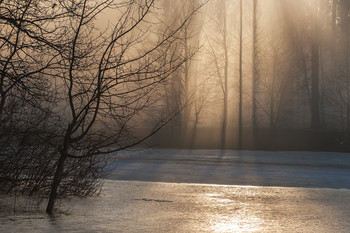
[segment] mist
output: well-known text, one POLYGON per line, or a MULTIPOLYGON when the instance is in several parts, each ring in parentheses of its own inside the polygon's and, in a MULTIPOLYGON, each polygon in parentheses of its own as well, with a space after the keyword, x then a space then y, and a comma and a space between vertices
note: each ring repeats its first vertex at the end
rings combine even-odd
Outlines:
MULTIPOLYGON (((195 183, 237 185, 349 188, 347 155, 333 152, 350 152, 350 75, 349 60, 350 22, 348 1, 332 0, 140 0, 126 1, 104 0, 0 0, 0 193, 15 194, 14 217, 17 194, 40 197, 40 204, 47 199, 46 213, 53 217, 58 198, 89 197, 99 195, 105 178, 129 180, 131 189, 141 193, 134 181, 195 183), (315 177, 306 167, 312 166, 319 176, 315 186, 305 184, 313 182, 315 177), (334 177, 321 174, 323 166, 335 172, 334 177), (283 158, 283 152, 274 153, 270 151, 298 151, 283 158), (192 172, 194 163, 197 167, 197 173, 192 172), (318 151, 308 153, 300 151, 318 151)), ((131 200, 164 203, 173 202, 150 198, 141 197, 131 200)), ((183 183, 178 190, 187 190, 183 183)), ((266 192, 258 187, 257 193, 266 192)), ((165 189, 174 186, 165 184, 165 189)))
MULTIPOLYGON (((192 51, 196 53, 175 73, 166 85, 165 108, 173 110, 185 107, 153 142, 166 146, 193 148, 224 148, 308 150, 348 150, 349 121, 348 48, 348 6, 346 2, 326 1, 242 1, 242 13, 240 7, 241 1, 219 1, 211 1, 187 22, 188 26, 180 34, 175 50, 185 56, 192 51)), ((184 8, 189 10, 191 3, 178 1, 176 5, 164 9, 167 13, 167 20, 180 18, 184 8)))
MULTIPOLYGON (((84 135, 93 135, 90 140, 96 140, 102 132, 112 135, 119 131, 119 146, 127 147, 146 141, 154 145, 165 147, 243 149, 331 150, 342 151, 349 149, 350 115, 348 40, 348 4, 344 1, 313 0, 307 1, 268 0, 264 1, 217 0, 205 1, 174 1, 162 0, 143 5, 109 1, 66 3, 37 3, 38 16, 29 10, 28 18, 39 17, 47 21, 35 29, 28 25, 26 29, 16 34, 9 21, 3 28, 4 39, 2 45, 3 68, 1 113, 26 127, 30 124, 45 131, 49 128, 60 131, 58 141, 64 137, 66 125, 79 122, 76 129, 80 128, 84 135), (70 13, 84 14, 83 9, 92 11, 82 22, 70 13), (104 80, 100 98, 95 98, 93 89, 99 90, 98 79, 104 80), (35 119, 46 114, 46 118, 41 120, 42 126, 36 125, 35 119), (11 77, 20 76, 22 87, 11 77), (11 100, 20 110, 11 110, 11 100), (91 111, 96 106, 103 108, 101 112, 91 111), (28 31, 33 34, 26 38, 28 31), (133 141, 132 137, 141 139, 133 141), (41 38, 37 43, 35 38, 41 38), (47 15, 54 15, 46 19, 47 15)), ((18 5, 18 12, 26 5, 18 5)), ((10 5, 15 10, 16 4, 10 5)))

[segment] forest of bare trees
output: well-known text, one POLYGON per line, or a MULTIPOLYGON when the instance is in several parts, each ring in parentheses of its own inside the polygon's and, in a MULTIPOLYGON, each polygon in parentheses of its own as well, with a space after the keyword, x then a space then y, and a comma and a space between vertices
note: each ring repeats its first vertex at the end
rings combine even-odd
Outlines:
POLYGON ((148 145, 199 148, 325 150, 349 150, 350 138, 350 3, 345 0, 192 0, 147 0, 125 1, 103 0, 0 0, 0 188, 8 192, 19 192, 31 195, 38 193, 49 198, 46 212, 52 214, 57 197, 92 195, 99 192, 101 178, 111 154, 147 141, 148 145))
POLYGON ((186 93, 197 93, 192 97, 178 93, 192 104, 181 121, 170 127, 176 133, 172 143, 162 142, 167 145, 188 147, 188 136, 175 130, 181 125, 201 133, 190 146, 195 147, 265 149, 348 150, 350 118, 348 70, 349 32, 349 3, 345 1, 330 0, 294 1, 260 0, 243 1, 211 0, 196 19, 197 30, 196 43, 198 39, 200 49, 191 63, 196 69, 186 73, 177 73, 177 81, 190 79, 190 87, 186 86, 186 93), (207 104, 202 104, 201 113, 195 112, 193 107, 204 97, 207 104))

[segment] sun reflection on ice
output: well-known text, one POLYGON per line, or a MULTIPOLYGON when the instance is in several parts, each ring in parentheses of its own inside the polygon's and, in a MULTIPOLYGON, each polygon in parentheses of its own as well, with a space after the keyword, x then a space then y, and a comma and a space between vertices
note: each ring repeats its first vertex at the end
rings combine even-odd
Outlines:
POLYGON ((260 218, 252 211, 252 207, 245 202, 245 198, 241 196, 237 196, 233 194, 230 195, 213 193, 208 193, 204 197, 209 205, 215 207, 211 214, 207 216, 209 225, 208 227, 208 231, 213 232, 221 232, 219 233, 228 232, 260 232, 263 230, 264 220, 260 218))
POLYGON ((212 219, 211 225, 210 228, 212 232, 221 232, 219 233, 228 232, 259 232, 263 229, 256 223, 260 221, 260 219, 252 216, 245 216, 245 214, 241 215, 231 216, 230 217, 224 216, 215 216, 215 219, 212 219))

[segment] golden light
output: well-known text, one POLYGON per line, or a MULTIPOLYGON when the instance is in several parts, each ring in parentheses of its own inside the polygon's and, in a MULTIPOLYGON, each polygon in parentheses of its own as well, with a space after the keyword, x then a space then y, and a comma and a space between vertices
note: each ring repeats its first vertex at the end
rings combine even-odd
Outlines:
MULTIPOLYGON (((208 214, 208 230, 211 232, 225 233, 226 232, 260 232, 263 230, 264 220, 257 216, 252 210, 251 206, 245 201, 246 197, 241 196, 242 192, 249 193, 252 195, 255 195, 253 190, 256 189, 253 187, 234 186, 241 191, 237 192, 238 196, 234 193, 230 195, 214 193, 209 193, 203 196, 203 202, 208 203, 208 206, 213 206, 212 214, 208 214)), ((235 189, 231 189, 232 192, 235 189)))

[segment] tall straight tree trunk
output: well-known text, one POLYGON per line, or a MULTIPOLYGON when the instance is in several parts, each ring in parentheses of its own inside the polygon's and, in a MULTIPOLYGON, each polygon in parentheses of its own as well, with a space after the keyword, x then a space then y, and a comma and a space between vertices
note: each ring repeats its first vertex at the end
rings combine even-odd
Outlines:
POLYGON ((243 80, 242 63, 243 47, 242 43, 243 41, 243 37, 242 39, 243 33, 243 21, 242 23, 243 17, 243 11, 242 0, 240 0, 240 26, 239 45, 239 107, 238 132, 238 148, 241 149, 242 149, 242 130, 243 132, 242 125, 242 109, 243 105, 242 100, 242 95, 243 87, 242 89, 243 80))
POLYGON ((223 2, 224 22, 224 30, 223 34, 224 38, 224 54, 225 58, 224 71, 224 98, 223 117, 222 129, 221 146, 224 150, 226 146, 227 122, 228 116, 228 67, 229 63, 228 56, 227 34, 227 21, 226 16, 227 18, 225 0, 223 2))
POLYGON ((321 127, 320 115, 320 102, 319 79, 320 57, 319 24, 318 19, 319 19, 318 15, 318 11, 319 10, 315 9, 312 25, 312 42, 311 49, 312 63, 311 86, 311 128, 316 129, 317 129, 321 127))
POLYGON ((257 71, 256 66, 256 61, 257 53, 256 55, 257 31, 256 33, 257 25, 257 19, 256 15, 257 5, 257 0, 253 0, 253 12, 252 17, 253 15, 252 24, 252 120, 253 140, 253 145, 255 148, 256 140, 256 130, 257 126, 256 113, 256 75, 257 71))
POLYGON ((346 102, 347 100, 346 107, 346 120, 347 129, 346 132, 348 137, 350 134, 350 82, 349 78, 350 73, 349 66, 349 54, 350 56, 349 49, 349 39, 350 38, 346 37, 346 95, 347 97, 346 102))
MULTIPOLYGON (((325 77, 326 79, 325 66, 326 62, 324 62, 326 58, 326 54, 324 50, 323 49, 322 42, 321 40, 319 47, 319 54, 320 60, 319 58, 320 74, 320 88, 319 86, 320 92, 320 127, 326 128, 327 126, 327 121, 326 106, 324 94, 326 92, 324 91, 325 85, 325 77)), ((323 16, 328 15, 329 9, 328 11, 328 6, 329 2, 322 0, 320 6, 320 10, 318 19, 320 20, 319 25, 323 24, 323 19, 322 21, 323 16)))
POLYGON ((195 114, 195 120, 193 125, 191 138, 190 143, 190 148, 194 148, 195 144, 195 140, 197 135, 197 130, 199 118, 199 114, 197 111, 195 114))
MULTIPOLYGON (((189 141, 188 135, 189 121, 191 109, 192 104, 188 102, 190 97, 189 92, 190 74, 189 76, 190 65, 190 61, 186 60, 184 64, 184 95, 185 103, 186 107, 184 109, 184 113, 182 123, 183 121, 182 128, 182 133, 183 143, 184 147, 189 145, 188 139, 189 141)), ((185 25, 184 38, 184 56, 187 57, 189 56, 189 47, 188 42, 188 25, 185 25)))

